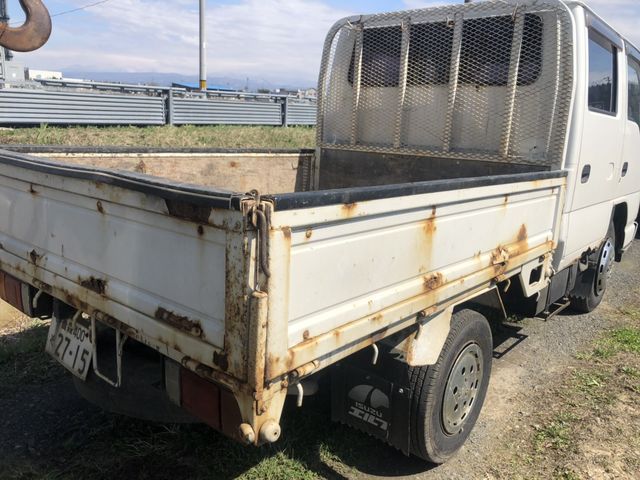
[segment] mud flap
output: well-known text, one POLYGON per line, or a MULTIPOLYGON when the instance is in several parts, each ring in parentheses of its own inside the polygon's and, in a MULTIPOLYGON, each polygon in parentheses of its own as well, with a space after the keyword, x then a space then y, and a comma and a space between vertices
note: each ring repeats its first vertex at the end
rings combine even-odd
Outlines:
POLYGON ((332 420, 348 425, 383 441, 409 455, 410 445, 410 422, 411 392, 408 387, 407 367, 401 362, 390 359, 379 366, 368 365, 359 359, 349 359, 335 367, 332 372, 332 420))

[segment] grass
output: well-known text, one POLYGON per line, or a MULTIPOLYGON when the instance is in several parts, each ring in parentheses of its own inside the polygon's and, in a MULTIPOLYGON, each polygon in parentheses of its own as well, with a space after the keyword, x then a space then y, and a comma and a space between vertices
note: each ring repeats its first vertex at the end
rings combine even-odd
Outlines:
POLYGON ((276 445, 259 448, 248 448, 233 442, 203 425, 174 426, 170 425, 156 425, 100 412, 73 437, 55 446, 54 455, 32 458, 27 462, 20 458, 7 461, 0 460, 0 478, 6 480, 39 478, 90 479, 130 478, 147 479, 170 479, 179 478, 218 479, 237 478, 245 480, 343 478, 352 472, 344 463, 357 464, 368 459, 370 455, 399 456, 383 451, 389 448, 376 441, 346 428, 328 422, 328 401, 319 401, 305 411, 288 407, 284 428, 286 433, 276 445))
POLYGON ((577 360, 562 382, 541 393, 545 406, 536 410, 528 444, 512 454, 512 464, 522 478, 550 478, 571 480, 583 478, 636 478, 640 468, 640 435, 636 432, 640 419, 640 408, 637 402, 640 391, 640 331, 637 327, 639 309, 631 308, 620 312, 623 316, 620 326, 604 334, 585 352, 577 356, 577 360))
POLYGON ((593 351, 587 357, 591 356, 595 358, 604 360, 609 359, 615 355, 623 352, 640 354, 640 329, 633 327, 624 327, 611 332, 597 343, 593 351))
POLYGON ((315 128, 304 127, 226 126, 169 126, 147 127, 53 127, 44 125, 38 128, 21 128, 0 130, 0 145, 19 144, 84 146, 175 147, 243 148, 263 148, 286 149, 313 148, 315 144, 315 128))
POLYGON ((9 395, 22 385, 29 384, 39 384, 59 377, 63 374, 58 366, 44 351, 48 328, 48 322, 30 319, 24 319, 8 328, 5 326, 0 332, 0 386, 0 398, 9 395))
POLYGON ((561 412, 550 422, 543 426, 534 426, 536 433, 534 438, 535 450, 539 452, 549 448, 557 450, 563 450, 567 448, 571 445, 571 434, 570 436, 571 425, 576 419, 573 413, 561 412))

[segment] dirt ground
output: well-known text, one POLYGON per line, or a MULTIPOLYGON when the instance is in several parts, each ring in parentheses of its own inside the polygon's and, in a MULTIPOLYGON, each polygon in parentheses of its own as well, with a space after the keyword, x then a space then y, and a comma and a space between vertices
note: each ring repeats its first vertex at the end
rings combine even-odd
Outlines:
POLYGON ((24 319, 5 307, 0 311, 0 478, 312 478, 511 479, 515 478, 602 479, 640 479, 640 243, 639 239, 616 269, 605 300, 599 309, 588 315, 561 314, 546 322, 534 318, 504 325, 495 338, 494 366, 489 391, 481 417, 466 446, 447 465, 435 467, 405 456, 356 431, 330 423, 326 398, 321 396, 305 402, 303 410, 288 404, 281 442, 265 449, 245 449, 200 426, 152 425, 102 412, 78 397, 68 376, 42 353, 47 324, 24 319))

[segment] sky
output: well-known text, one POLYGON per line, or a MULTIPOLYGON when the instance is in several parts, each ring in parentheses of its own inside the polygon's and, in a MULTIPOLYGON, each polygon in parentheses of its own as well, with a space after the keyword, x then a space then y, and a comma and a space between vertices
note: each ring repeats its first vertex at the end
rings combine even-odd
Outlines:
MULTIPOLYGON (((198 74, 198 0, 108 0, 92 7, 61 15, 56 14, 88 5, 100 0, 44 0, 54 18, 52 36, 48 44, 37 52, 16 55, 18 60, 33 68, 68 71, 97 72, 144 72, 198 74)), ((344 16, 458 3, 463 0, 207 0, 208 60, 210 77, 250 78, 257 81, 313 85, 316 81, 324 38, 331 25, 344 16)), ((640 47, 640 0, 586 0, 600 15, 633 42, 640 47)), ((20 21, 23 16, 17 0, 7 0, 12 24, 20 21)))

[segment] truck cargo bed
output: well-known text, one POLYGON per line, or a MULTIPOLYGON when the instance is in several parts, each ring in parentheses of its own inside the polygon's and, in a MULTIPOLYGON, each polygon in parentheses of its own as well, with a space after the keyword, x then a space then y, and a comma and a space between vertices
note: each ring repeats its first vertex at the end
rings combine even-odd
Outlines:
POLYGON ((0 220, 0 269, 13 277, 98 319, 230 390, 235 396, 245 422, 258 429, 268 413, 278 418, 288 379, 304 377, 366 346, 414 325, 418 314, 427 322, 462 296, 485 290, 529 268, 546 268, 557 239, 559 213, 565 180, 565 172, 540 172, 341 189, 259 195, 174 182, 149 175, 54 162, 5 151, 0 156, 0 203, 5 213, 0 220), (261 415, 255 406, 256 398, 267 403, 261 415))

